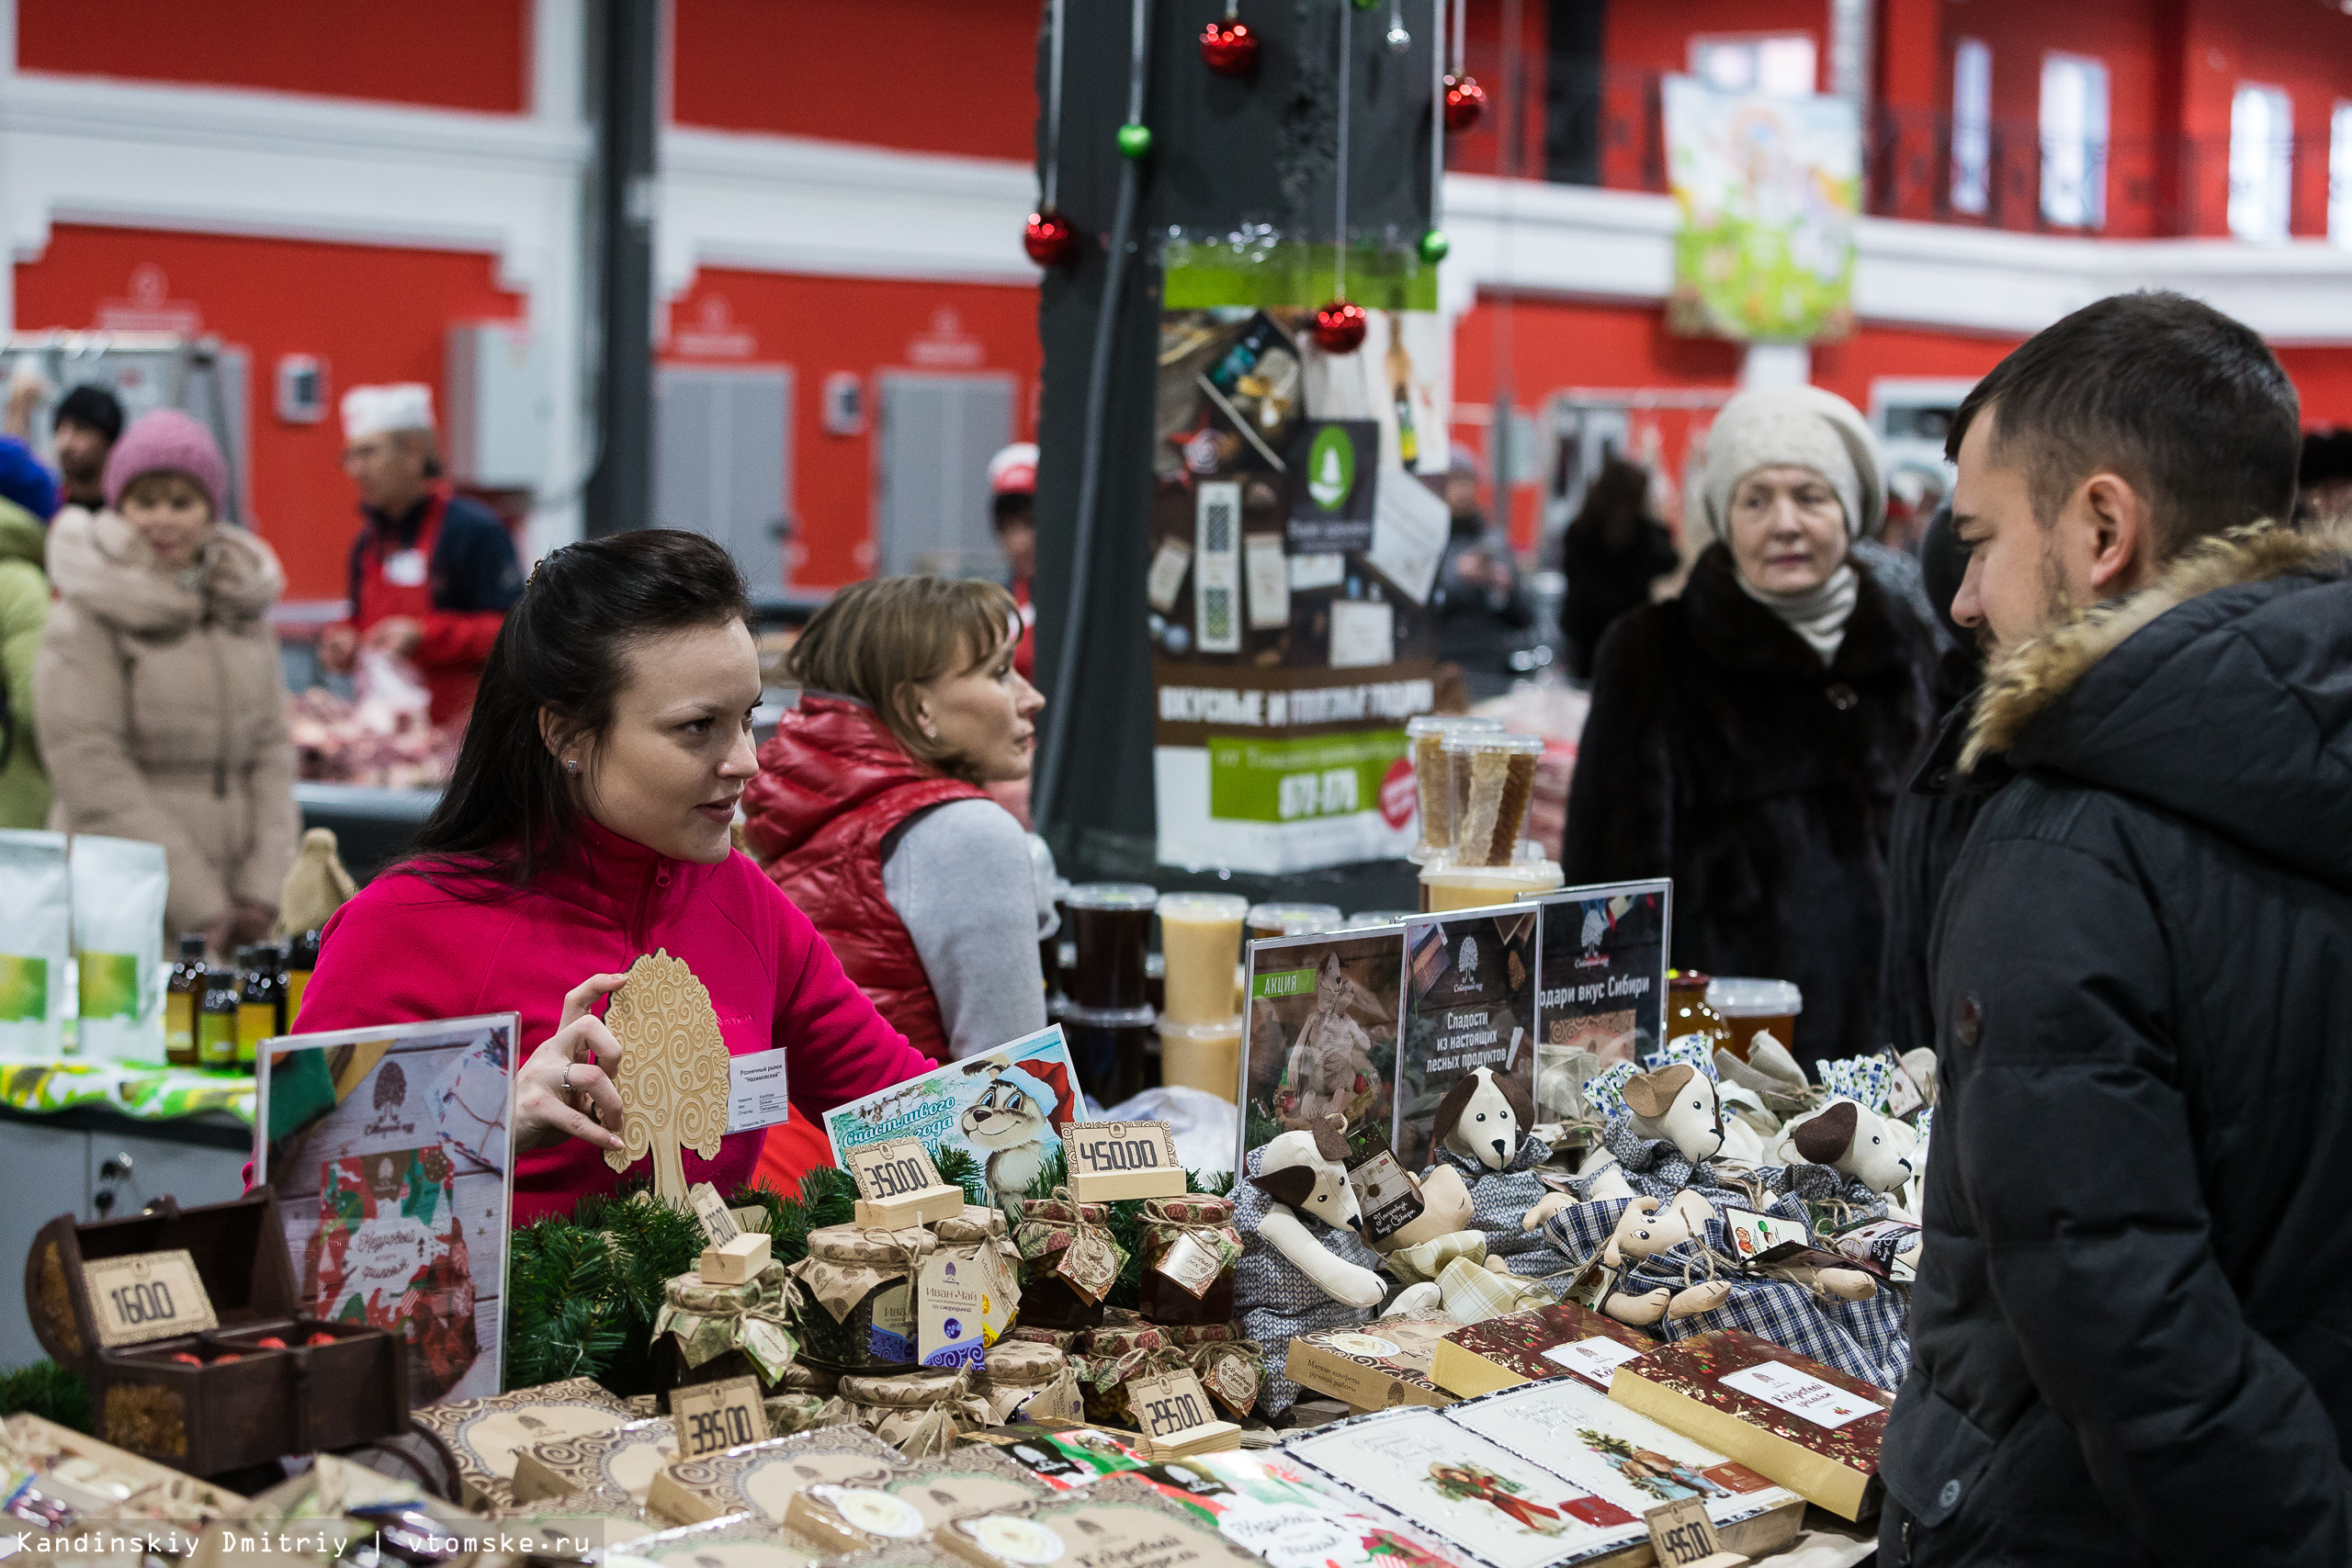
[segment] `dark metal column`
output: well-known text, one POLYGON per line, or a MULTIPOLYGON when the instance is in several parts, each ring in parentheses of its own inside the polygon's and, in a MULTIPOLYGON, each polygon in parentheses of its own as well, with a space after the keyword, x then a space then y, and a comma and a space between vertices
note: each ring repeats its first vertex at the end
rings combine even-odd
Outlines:
POLYGON ((652 281, 662 8, 659 0, 594 0, 590 8, 590 90, 596 131, 597 165, 592 212, 597 364, 596 394, 597 461, 582 498, 584 532, 591 537, 648 526, 651 519, 652 281))

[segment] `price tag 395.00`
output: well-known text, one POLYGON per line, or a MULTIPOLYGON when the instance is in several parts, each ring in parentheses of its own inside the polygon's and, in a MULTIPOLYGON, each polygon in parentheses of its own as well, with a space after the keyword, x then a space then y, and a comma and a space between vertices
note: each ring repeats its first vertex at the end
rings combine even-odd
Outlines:
POLYGON ((756 1380, 747 1376, 714 1382, 683 1386, 672 1391, 670 1403, 681 1459, 697 1459, 727 1449, 767 1440, 769 1430, 756 1380))
POLYGON ((92 1304, 101 1347, 111 1348, 218 1327, 217 1316, 187 1249, 175 1249, 87 1261, 83 1267, 85 1288, 92 1304))

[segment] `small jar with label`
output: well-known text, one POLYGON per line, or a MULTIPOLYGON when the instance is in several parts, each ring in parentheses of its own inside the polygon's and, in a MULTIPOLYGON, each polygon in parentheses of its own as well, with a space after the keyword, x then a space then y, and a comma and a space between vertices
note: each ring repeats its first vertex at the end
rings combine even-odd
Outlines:
POLYGON ((1184 1325, 1229 1322, 1233 1317, 1236 1268, 1244 1248, 1233 1223, 1235 1205, 1230 1199, 1196 1194, 1147 1200, 1141 1208, 1143 1264, 1139 1305, 1143 1317, 1154 1324, 1184 1325))
POLYGON ((1023 1219, 1013 1236, 1022 1255, 1020 1319, 1025 1325, 1061 1329, 1091 1328, 1102 1322, 1102 1303, 1125 1265, 1125 1254, 1112 1237, 1108 1225, 1109 1205, 1055 1198, 1023 1200, 1023 1219))
POLYGON ((939 1245, 930 1231, 919 1225, 888 1232, 841 1224, 810 1231, 808 1255, 788 1269, 802 1287, 795 1303, 794 1326, 801 1335, 804 1353, 812 1360, 835 1372, 877 1372, 912 1369, 917 1363, 918 1279, 923 1261, 939 1245))

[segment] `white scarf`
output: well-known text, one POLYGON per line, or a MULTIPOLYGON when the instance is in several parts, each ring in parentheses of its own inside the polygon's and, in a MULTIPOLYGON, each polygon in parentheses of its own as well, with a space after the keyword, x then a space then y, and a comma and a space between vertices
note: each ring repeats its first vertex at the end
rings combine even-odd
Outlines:
POLYGON ((1826 667, 1835 660, 1858 594, 1858 575, 1850 562, 1842 563, 1825 581, 1812 590, 1784 594, 1758 590, 1736 571, 1734 575, 1743 592, 1788 625, 1818 654, 1826 667))

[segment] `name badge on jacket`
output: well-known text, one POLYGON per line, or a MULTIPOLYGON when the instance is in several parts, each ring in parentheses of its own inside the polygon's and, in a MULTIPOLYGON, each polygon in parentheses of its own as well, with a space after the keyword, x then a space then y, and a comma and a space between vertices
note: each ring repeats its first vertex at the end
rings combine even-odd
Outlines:
POLYGON ((424 553, 413 547, 394 552, 386 558, 383 565, 383 576, 390 585, 412 588, 425 584, 428 573, 428 562, 424 553))

